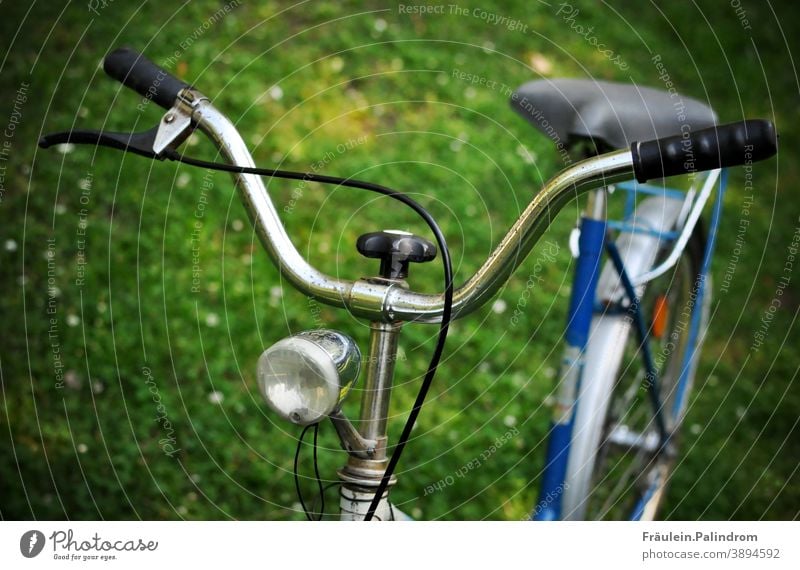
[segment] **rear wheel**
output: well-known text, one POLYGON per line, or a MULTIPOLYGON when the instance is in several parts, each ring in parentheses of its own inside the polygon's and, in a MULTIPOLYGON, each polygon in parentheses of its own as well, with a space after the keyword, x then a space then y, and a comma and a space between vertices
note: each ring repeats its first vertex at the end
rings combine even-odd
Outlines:
MULTIPOLYGON (((623 329, 618 323, 620 343, 613 350, 618 353, 614 367, 608 371, 610 392, 603 395, 600 402, 581 402, 580 405, 596 406, 597 412, 604 415, 600 437, 595 434, 594 453, 584 458, 584 469, 592 470, 582 491, 584 498, 576 510, 583 519, 653 519, 663 499, 676 456, 681 423, 694 376, 697 354, 687 363, 690 342, 702 338, 702 334, 692 334, 692 316, 696 309, 701 311, 698 332, 705 330, 706 307, 696 307, 697 289, 701 286, 700 273, 705 244, 702 228, 698 224, 678 263, 669 271, 645 285, 640 301, 641 314, 648 334, 648 342, 656 374, 648 374, 637 334, 628 317, 623 329), (672 434, 667 445, 663 446, 656 423, 651 391, 657 394, 667 433, 672 434)), ((625 299, 608 308, 608 314, 598 319, 621 319, 612 312, 625 310, 629 300, 625 299)), ((592 362, 586 362, 587 370, 592 371, 592 362)))

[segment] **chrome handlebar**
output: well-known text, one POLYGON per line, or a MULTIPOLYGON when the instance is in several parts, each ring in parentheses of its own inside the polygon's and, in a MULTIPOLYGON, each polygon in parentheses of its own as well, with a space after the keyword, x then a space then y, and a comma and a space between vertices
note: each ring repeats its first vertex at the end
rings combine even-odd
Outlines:
MULTIPOLYGON (((326 275, 310 265, 297 250, 288 235, 261 178, 251 174, 233 174, 244 204, 262 244, 284 277, 301 292, 326 304, 347 309, 356 315, 376 321, 412 321, 430 323, 440 322, 444 303, 443 294, 426 294, 412 291, 397 284, 380 283, 366 279, 351 281, 326 275)), ((565 169, 548 181, 532 200, 489 257, 470 279, 454 291, 453 318, 459 318, 479 308, 493 296, 522 262, 559 211, 572 199, 586 191, 633 178, 634 171, 632 153, 628 150, 622 150, 587 159, 565 169)), ((236 127, 204 97, 198 97, 192 109, 192 118, 200 130, 214 142, 226 160, 233 165, 250 167, 256 165, 236 127)))
MULTIPOLYGON (((470 279, 454 291, 453 318, 461 317, 480 307, 492 297, 524 259, 554 217, 569 200, 586 191, 635 177, 639 181, 733 165, 739 165, 770 157, 777 152, 777 136, 773 124, 765 120, 750 120, 710 128, 651 141, 635 142, 630 148, 587 159, 564 170, 551 179, 533 199, 489 257, 470 279), (695 152, 686 155, 687 142, 695 152)), ((142 133, 109 133, 101 131, 68 131, 43 137, 38 144, 44 148, 65 142, 100 144, 156 158, 164 158, 163 152, 182 142, 194 125, 211 138, 227 161, 236 166, 253 167, 254 161, 235 126, 200 93, 132 49, 122 48, 109 53, 104 62, 104 70, 117 80, 168 110, 158 127, 142 133)), ((324 303, 349 309, 352 313, 376 321, 397 321, 440 322, 444 307, 444 294, 424 294, 408 290, 404 285, 365 279, 350 281, 329 276, 312 267, 293 245, 259 175, 236 173, 234 177, 260 240, 285 278, 302 292, 324 303)))

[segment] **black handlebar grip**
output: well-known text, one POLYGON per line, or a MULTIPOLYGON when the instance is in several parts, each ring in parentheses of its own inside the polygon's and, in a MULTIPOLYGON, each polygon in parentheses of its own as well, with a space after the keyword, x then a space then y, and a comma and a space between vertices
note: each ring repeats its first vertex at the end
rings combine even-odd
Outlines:
POLYGON ((634 171, 637 181, 642 182, 652 179, 731 166, 745 165, 771 157, 777 153, 777 137, 774 125, 769 120, 757 119, 724 125, 645 142, 636 142, 631 145, 634 165, 634 171))
POLYGON ((104 69, 107 74, 148 99, 152 100, 162 107, 168 109, 172 107, 182 89, 187 88, 188 84, 175 77, 148 59, 140 53, 130 48, 118 48, 107 55, 104 61, 104 69))

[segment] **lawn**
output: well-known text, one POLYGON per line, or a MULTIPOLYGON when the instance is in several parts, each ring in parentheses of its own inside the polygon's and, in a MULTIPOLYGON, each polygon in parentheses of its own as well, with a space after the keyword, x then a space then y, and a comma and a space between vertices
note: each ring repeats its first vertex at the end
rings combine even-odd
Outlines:
MULTIPOLYGON (((432 211, 446 233, 459 283, 473 274, 539 188, 563 164, 557 150, 508 106, 509 91, 532 78, 568 76, 636 82, 662 88, 671 80, 681 92, 712 104, 724 123, 754 116, 774 119, 782 138, 779 159, 754 166, 752 190, 740 170, 731 176, 714 267, 712 320, 686 424, 683 459, 676 470, 663 516, 672 519, 795 519, 800 511, 798 349, 798 264, 791 255, 800 227, 797 162, 800 86, 794 62, 799 31, 791 2, 718 2, 489 2, 435 5, 431 14, 416 6, 376 2, 92 2, 5 3, 2 26, 2 143, 0 346, 0 516, 5 519, 302 519, 291 473, 299 429, 279 421, 263 404, 255 383, 255 362, 263 349, 290 333, 322 325, 349 333, 365 350, 369 328, 346 313, 311 303, 282 280, 255 238, 228 176, 90 147, 42 151, 35 144, 41 134, 76 127, 145 131, 160 119, 159 110, 104 75, 99 62, 114 47, 130 44, 202 90, 236 122, 260 165, 306 171, 323 162, 323 172, 379 182, 406 191, 432 211)), ((569 204, 494 303, 453 326, 440 373, 400 468, 394 499, 405 511, 424 519, 521 519, 536 501, 572 269, 567 239, 583 203, 569 204), (518 433, 465 477, 453 476, 510 430, 518 433), (513 325, 510 317, 534 270, 544 278, 513 325), (450 476, 455 483, 426 496, 426 488, 450 476)), ((395 227, 428 235, 415 215, 370 194, 274 180, 268 188, 296 245, 318 269, 351 278, 373 273, 375 264, 357 255, 354 242, 361 233, 395 227)), ((390 430, 397 438, 433 348, 435 327, 409 324, 402 335, 390 430)), ((330 425, 322 425, 319 469, 331 481, 345 459, 330 425)), ((441 289, 441 269, 437 263, 415 268, 410 283, 423 292, 441 289)), ((190 155, 213 159, 215 151, 206 140, 193 136, 188 142, 190 155)), ((352 418, 358 411, 357 393, 344 408, 352 418)))

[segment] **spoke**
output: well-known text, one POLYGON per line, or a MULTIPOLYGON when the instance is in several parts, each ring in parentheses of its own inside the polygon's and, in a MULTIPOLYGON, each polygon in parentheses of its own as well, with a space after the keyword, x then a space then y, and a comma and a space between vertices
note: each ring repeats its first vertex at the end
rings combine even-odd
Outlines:
POLYGON ((612 503, 611 499, 618 495, 627 495, 628 491, 633 485, 628 486, 621 492, 623 486, 626 486, 626 483, 636 469, 638 461, 642 454, 640 451, 631 462, 614 487, 612 491, 601 507, 601 517, 605 517, 612 507, 617 505, 622 498, 622 497, 612 503))
MULTIPOLYGON (((652 517, 664 492, 673 460, 673 454, 660 452, 661 437, 655 426, 652 403, 647 392, 647 371, 639 343, 631 336, 626 346, 608 409, 592 481, 592 490, 588 497, 587 516, 595 519, 610 518, 628 518, 637 500, 646 495, 647 501, 642 518, 652 517)), ((689 300, 690 288, 694 282, 692 266, 685 257, 676 267, 675 271, 649 284, 640 308, 644 315, 650 315, 653 295, 660 294, 666 297, 668 310, 667 325, 659 338, 650 338, 651 355, 658 380, 658 391, 666 425, 672 426, 671 410, 682 361, 685 353, 688 324, 682 322, 689 300), (668 341, 674 343, 668 352, 664 351, 668 341)), ((644 324, 645 332, 649 332, 651 324, 646 316, 644 324)))

